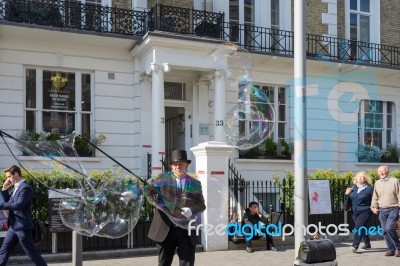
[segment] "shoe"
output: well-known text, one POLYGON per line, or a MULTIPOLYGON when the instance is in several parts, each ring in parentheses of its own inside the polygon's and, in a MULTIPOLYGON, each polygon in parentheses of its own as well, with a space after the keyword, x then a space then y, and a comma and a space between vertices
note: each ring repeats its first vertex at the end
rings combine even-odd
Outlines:
POLYGON ((266 250, 276 251, 280 251, 278 249, 272 246, 273 247, 267 247, 266 250))
POLYGON ((396 257, 400 257, 400 249, 397 249, 394 256, 396 257))
POLYGON ((370 243, 368 243, 364 244, 361 248, 362 250, 371 249, 371 247, 370 243))
POLYGON ((254 252, 251 247, 246 247, 246 252, 251 253, 253 253, 254 252))
POLYGON ((356 246, 352 246, 352 248, 351 248, 353 253, 357 253, 357 251, 358 247, 356 246))
POLYGON ((395 254, 395 252, 391 251, 389 251, 385 253, 385 256, 394 256, 395 254))

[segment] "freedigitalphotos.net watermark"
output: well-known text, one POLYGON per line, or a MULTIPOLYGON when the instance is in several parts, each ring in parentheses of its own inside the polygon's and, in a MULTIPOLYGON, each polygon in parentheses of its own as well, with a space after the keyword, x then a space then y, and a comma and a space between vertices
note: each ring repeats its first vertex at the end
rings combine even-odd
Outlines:
POLYGON ((347 236, 351 234, 367 235, 372 236, 379 235, 383 236, 383 229, 379 226, 373 226, 367 227, 363 226, 357 229, 349 230, 349 224, 338 224, 340 225, 330 224, 325 226, 318 222, 318 224, 300 225, 294 226, 290 224, 283 225, 280 221, 277 225, 273 224, 264 225, 260 222, 254 225, 246 224, 243 225, 237 222, 226 225, 222 224, 215 225, 209 224, 199 224, 195 225, 196 220, 191 220, 188 225, 189 235, 191 235, 191 230, 196 230, 196 235, 199 235, 201 230, 207 235, 213 235, 215 234, 220 236, 225 235, 231 236, 240 235, 244 236, 246 240, 250 240, 256 235, 264 236, 268 235, 282 237, 283 242, 287 236, 293 235, 295 229, 302 230, 304 236, 318 234, 322 236, 333 236, 337 235, 342 236, 347 236))

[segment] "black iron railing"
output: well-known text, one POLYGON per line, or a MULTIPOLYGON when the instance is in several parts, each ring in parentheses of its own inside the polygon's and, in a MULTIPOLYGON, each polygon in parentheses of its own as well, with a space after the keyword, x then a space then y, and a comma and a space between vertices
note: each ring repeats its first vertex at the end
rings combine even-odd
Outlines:
POLYGON ((147 12, 143 11, 129 10, 119 8, 103 6, 91 4, 86 4, 76 1, 44 0, 40 1, 30 0, 0 0, 0 18, 9 21, 49 26, 90 31, 122 34, 142 36, 146 31, 146 20, 147 12))
MULTIPOLYGON (((293 32, 255 26, 247 24, 229 23, 224 21, 224 14, 171 6, 157 4, 148 11, 131 10, 83 3, 75 1, 47 0, 0 0, 0 20, 65 28, 106 33, 112 33, 142 37, 149 31, 158 31, 171 32, 187 36, 210 37, 235 43, 242 48, 254 53, 264 53, 287 56, 293 56, 294 52, 293 41, 293 32)), ((358 64, 374 65, 379 67, 400 68, 400 47, 390 46, 332 37, 307 34, 306 39, 306 49, 307 57, 313 59, 358 64)))
POLYGON ((244 196, 245 180, 240 176, 239 172, 229 160, 228 165, 229 169, 228 174, 228 190, 229 188, 228 195, 229 201, 228 212, 229 222, 233 222, 237 220, 240 213, 242 211, 241 206, 246 203, 244 196))
POLYGON ((223 29, 224 15, 223 13, 218 13, 203 11, 192 9, 156 4, 148 13, 148 28, 151 32, 157 30, 162 31, 173 32, 183 34, 189 34, 199 36, 206 36, 216 38, 221 38, 223 29))

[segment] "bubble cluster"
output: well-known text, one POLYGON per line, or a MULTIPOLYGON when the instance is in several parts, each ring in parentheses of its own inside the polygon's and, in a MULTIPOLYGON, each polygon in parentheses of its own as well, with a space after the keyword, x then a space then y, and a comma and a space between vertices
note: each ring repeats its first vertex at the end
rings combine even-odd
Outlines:
POLYGON ((251 78, 251 60, 248 52, 233 44, 226 44, 217 47, 211 54, 215 61, 218 62, 219 67, 226 69, 228 83, 231 90, 238 91, 238 103, 230 109, 225 116, 224 131, 233 146, 239 149, 244 150, 250 149, 259 145, 273 133, 275 117, 273 106, 268 98, 265 94, 259 87, 255 86, 251 78))
POLYGON ((121 237, 133 230, 140 216, 140 211, 143 201, 143 186, 140 180, 138 180, 128 175, 122 175, 121 173, 111 172, 108 177, 97 182, 93 180, 89 181, 93 188, 84 190, 82 197, 78 198, 71 198, 67 197, 62 199, 60 214, 64 225, 74 230, 83 235, 91 236, 95 235, 100 237, 117 238, 121 237))

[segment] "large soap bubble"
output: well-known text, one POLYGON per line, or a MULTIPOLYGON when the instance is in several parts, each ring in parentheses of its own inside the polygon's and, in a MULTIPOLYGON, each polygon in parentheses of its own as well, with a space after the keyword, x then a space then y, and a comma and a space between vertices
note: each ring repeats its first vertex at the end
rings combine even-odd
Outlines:
POLYGON ((222 67, 226 68, 227 77, 229 81, 228 83, 231 90, 238 91, 238 103, 227 112, 224 123, 224 130, 232 145, 238 149, 245 150, 253 148, 259 145, 273 133, 275 116, 273 106, 268 98, 260 88, 254 85, 251 76, 251 62, 249 54, 246 50, 241 49, 236 45, 229 43, 217 47, 211 54, 215 61, 222 67))
POLYGON ((91 185, 94 185, 94 189, 89 189, 85 190, 81 198, 64 198, 62 202, 62 207, 60 210, 62 220, 65 225, 83 235, 118 238, 123 236, 132 231, 138 220, 140 213, 139 213, 143 198, 142 182, 129 175, 124 175, 120 171, 108 173, 108 177, 97 182, 90 180, 91 185))
POLYGON ((205 204, 200 181, 198 181, 196 176, 189 173, 184 177, 181 178, 181 183, 184 189, 180 190, 177 187, 176 176, 171 172, 167 172, 151 179, 148 182, 148 186, 146 186, 144 196, 145 194, 147 200, 161 211, 176 225, 187 230, 190 221, 194 220, 199 221, 201 213, 205 210, 205 204), (189 208, 192 215, 186 216, 183 214, 185 208, 189 208))
POLYGON ((98 153, 102 153, 101 159, 103 164, 113 166, 102 172, 93 172, 88 175, 74 147, 74 141, 78 135, 74 133, 56 140, 47 140, 45 135, 38 140, 34 141, 16 139, 10 135, 0 130, 1 136, 9 150, 22 167, 32 178, 46 187, 51 191, 56 191, 62 194, 59 209, 62 222, 67 227, 83 235, 90 236, 97 236, 111 238, 118 238, 130 233, 138 221, 143 200, 143 179, 134 174, 111 157, 85 139, 89 144, 96 148, 98 153), (33 170, 47 171, 53 178, 45 184, 32 175, 33 170), (19 155, 32 156, 28 159, 19 160, 19 155), (77 190, 82 192, 78 195, 71 192, 77 190))

